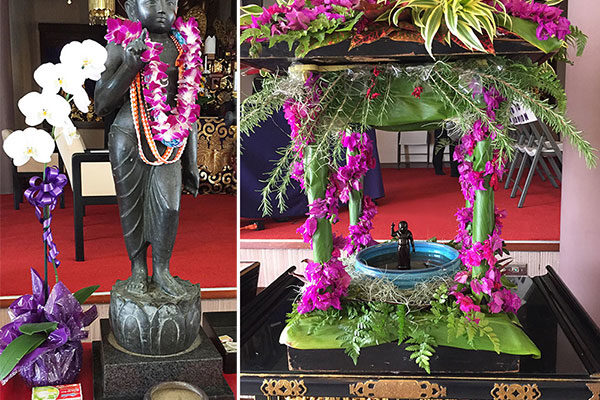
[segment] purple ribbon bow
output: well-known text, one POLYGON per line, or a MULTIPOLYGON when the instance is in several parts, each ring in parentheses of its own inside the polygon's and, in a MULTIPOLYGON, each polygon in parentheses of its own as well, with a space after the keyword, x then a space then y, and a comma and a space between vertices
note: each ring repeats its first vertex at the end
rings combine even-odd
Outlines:
POLYGON ((61 263, 56 259, 59 253, 53 239, 50 227, 52 217, 51 213, 54 209, 56 205, 58 197, 63 193, 63 189, 67 182, 66 176, 60 173, 57 167, 47 167, 45 171, 45 178, 43 179, 38 176, 32 177, 29 181, 30 187, 26 190, 24 194, 29 203, 35 207, 36 216, 44 228, 43 239, 48 249, 48 253, 47 258, 49 262, 54 263, 58 267, 61 263), (48 214, 46 218, 43 212, 45 207, 48 207, 48 214))

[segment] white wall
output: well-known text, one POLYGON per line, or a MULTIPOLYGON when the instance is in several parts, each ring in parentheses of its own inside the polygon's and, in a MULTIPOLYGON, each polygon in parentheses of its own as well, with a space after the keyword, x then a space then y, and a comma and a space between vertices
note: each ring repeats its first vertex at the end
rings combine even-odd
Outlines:
MULTIPOLYGON (((569 144, 564 151, 563 184, 562 188, 560 274, 564 280, 595 321, 600 325, 600 298, 597 291, 600 286, 600 257, 597 250, 600 239, 600 168, 590 170, 569 144)), ((568 97, 568 114, 579 129, 583 131, 585 137, 596 149, 600 148, 600 117, 598 97, 600 93, 600 74, 597 69, 600 64, 600 26, 597 21, 600 11, 600 1, 570 1, 569 6, 569 19, 589 36, 588 45, 584 56, 575 60, 575 65, 566 67, 566 89, 568 97)))

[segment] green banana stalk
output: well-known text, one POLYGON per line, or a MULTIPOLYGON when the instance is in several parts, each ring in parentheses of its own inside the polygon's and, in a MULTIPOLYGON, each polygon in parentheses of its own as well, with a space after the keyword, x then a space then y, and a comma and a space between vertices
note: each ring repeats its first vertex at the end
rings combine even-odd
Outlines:
MULTIPOLYGON (((304 154, 305 186, 309 204, 320 198, 324 198, 325 196, 330 171, 327 161, 322 159, 316 154, 317 146, 310 145, 305 148, 304 154)), ((313 261, 321 263, 325 263, 331 259, 333 248, 332 224, 327 218, 319 218, 317 228, 312 238, 313 254, 313 261)))

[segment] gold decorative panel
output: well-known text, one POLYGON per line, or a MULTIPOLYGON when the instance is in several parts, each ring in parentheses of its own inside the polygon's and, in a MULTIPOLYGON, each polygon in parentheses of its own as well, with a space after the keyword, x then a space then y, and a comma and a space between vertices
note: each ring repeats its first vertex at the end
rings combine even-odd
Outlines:
POLYGON ((287 380, 265 379, 261 385, 261 389, 262 393, 266 396, 293 396, 291 397, 303 396, 307 391, 306 387, 303 380, 287 380))
POLYGON ((591 391, 592 395, 589 399, 590 400, 600 400, 600 383, 588 383, 586 385, 590 391, 591 391))
POLYGON ((219 118, 202 118, 199 120, 197 161, 200 172, 200 194, 205 193, 235 194, 237 181, 236 176, 236 126, 227 127, 223 119, 219 118))
POLYGON ((349 389, 350 395, 359 397, 380 398, 393 398, 416 399, 442 399, 446 397, 446 388, 435 383, 431 383, 428 381, 406 380, 380 380, 376 381, 371 380, 363 382, 359 382, 349 385, 349 389))
POLYGON ((526 384, 522 385, 518 384, 495 384, 491 391, 492 398, 495 400, 537 400, 541 398, 541 392, 537 386, 537 384, 526 384))

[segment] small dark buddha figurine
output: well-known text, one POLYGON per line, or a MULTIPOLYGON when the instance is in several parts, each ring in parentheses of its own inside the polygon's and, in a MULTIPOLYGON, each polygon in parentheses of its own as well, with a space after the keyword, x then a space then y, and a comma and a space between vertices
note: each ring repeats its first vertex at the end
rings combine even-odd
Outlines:
POLYGON ((403 270, 410 269, 411 261, 410 246, 412 246, 412 251, 415 252, 415 246, 413 237, 412 233, 408 228, 408 223, 405 221, 400 221, 398 224, 398 228, 399 229, 395 230, 395 225, 396 224, 392 223, 391 228, 391 234, 392 238, 396 238, 398 241, 398 269, 403 270))
MULTIPOLYGON (((105 116, 116 111, 116 116, 109 132, 108 146, 119 206, 121 223, 132 272, 127 282, 127 289, 133 293, 142 294, 148 292, 147 248, 152 245, 152 282, 164 292, 172 296, 181 296, 184 292, 183 286, 170 274, 169 264, 178 226, 182 187, 197 196, 199 184, 199 172, 197 166, 197 125, 192 124, 185 148, 176 162, 152 166, 141 159, 140 152, 150 161, 154 150, 166 155, 167 145, 155 140, 156 149, 152 150, 149 142, 144 142, 144 132, 139 141, 142 146, 139 150, 130 95, 130 85, 145 65, 140 56, 147 48, 146 37, 163 45, 164 49, 160 54, 161 61, 167 64, 167 104, 174 108, 178 89, 178 69, 176 65, 178 50, 174 37, 170 35, 176 16, 178 0, 126 0, 125 5, 129 20, 140 21, 143 29, 141 36, 125 46, 113 43, 107 45, 108 57, 105 71, 97 83, 95 91, 95 110, 98 115, 105 116)), ((139 113, 138 126, 142 126, 143 114, 139 113)), ((137 99, 134 109, 138 110, 137 99)))

